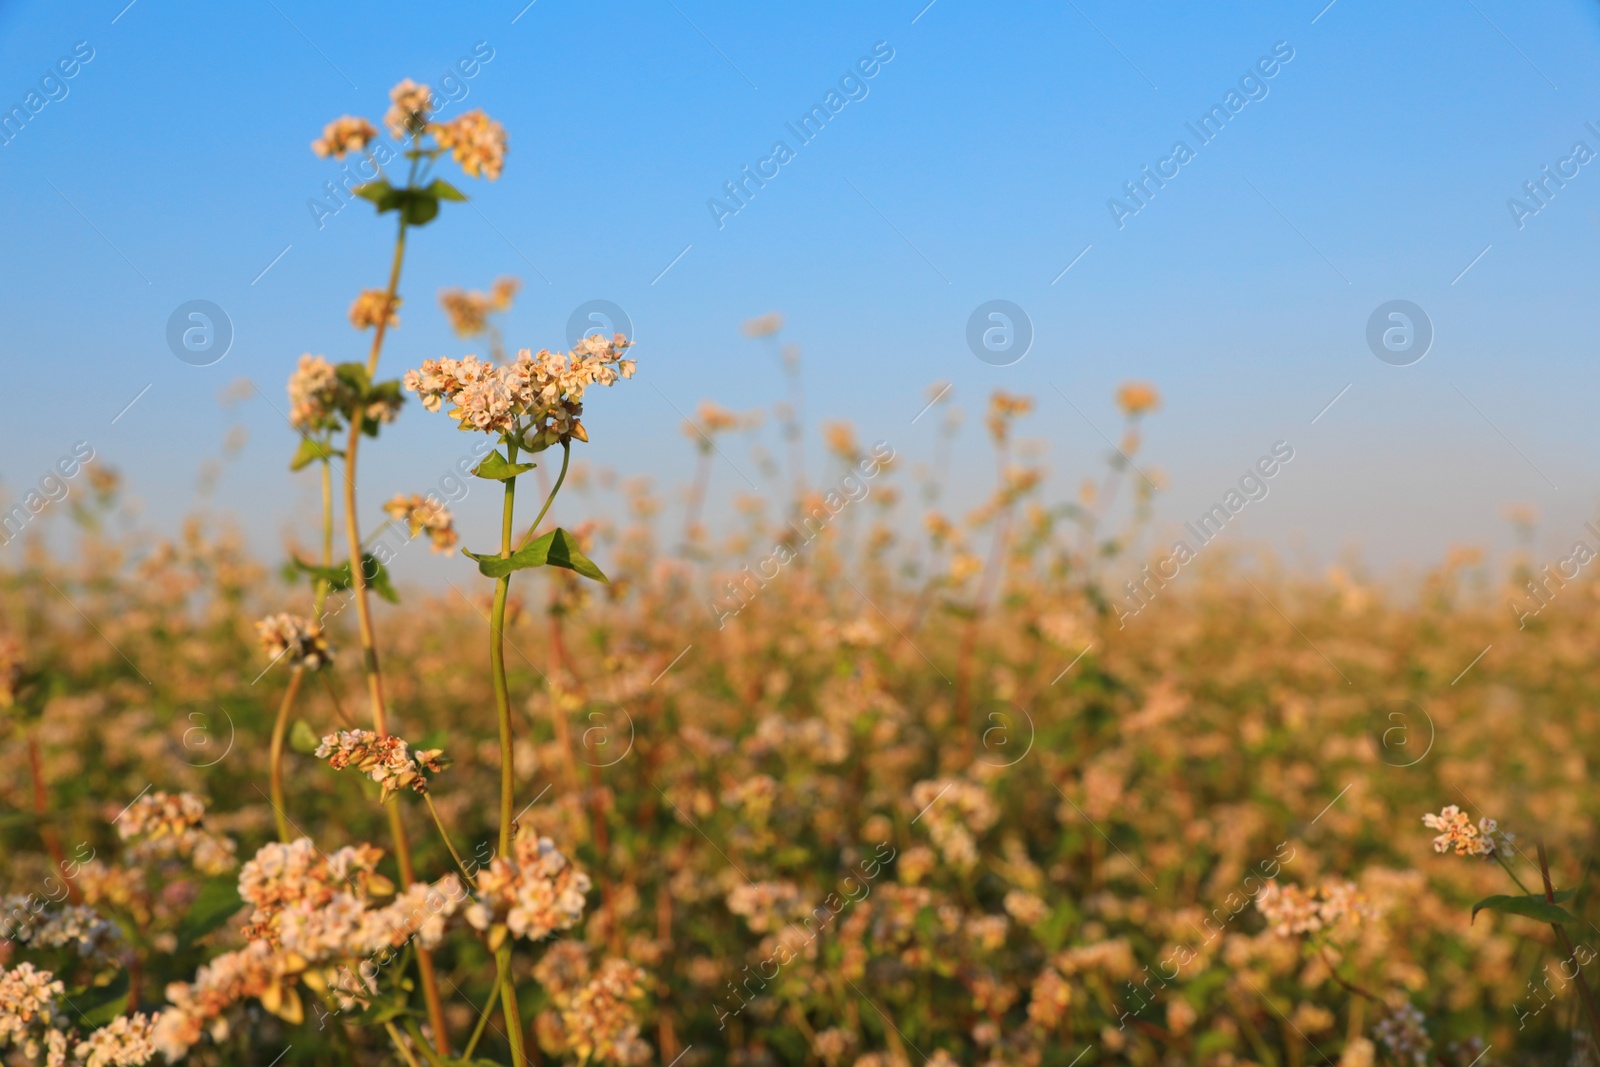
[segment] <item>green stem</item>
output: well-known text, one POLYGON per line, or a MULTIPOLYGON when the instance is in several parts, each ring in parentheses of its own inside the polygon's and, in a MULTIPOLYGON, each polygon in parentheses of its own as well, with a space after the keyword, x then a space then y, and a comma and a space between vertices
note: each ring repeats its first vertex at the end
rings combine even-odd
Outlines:
MULTIPOLYGON (((508 857, 512 854, 515 786, 513 732, 509 694, 504 655, 504 622, 511 574, 507 574, 497 579, 491 619, 491 662, 498 717, 501 752, 501 778, 499 854, 508 857)), ((508 939, 497 951, 497 964, 501 972, 500 991, 513 1054, 513 1067, 527 1067, 522 1040, 520 1012, 510 965, 511 947, 508 939)), ((505 480, 501 538, 502 559, 512 555, 515 488, 516 478, 512 477, 505 480)), ((508 461, 515 463, 518 450, 515 443, 507 440, 508 461)))
POLYGON ((500 986, 503 1012, 507 1024, 513 1067, 527 1067, 527 1060, 523 1042, 522 1023, 510 966, 511 945, 509 936, 497 953, 497 966, 504 971, 500 986))
POLYGON ((297 666, 292 669, 288 686, 281 702, 271 737, 269 761, 269 786, 280 843, 289 843, 292 839, 285 809, 285 801, 282 778, 284 749, 288 720, 301 684, 303 669, 297 666))
POLYGON ((423 793, 424 800, 438 830, 452 857, 463 874, 467 879, 469 888, 476 883, 473 876, 468 870, 458 853, 435 805, 430 793, 423 793))
MULTIPOLYGON (((321 462, 321 481, 323 516, 323 545, 321 565, 325 568, 331 568, 333 564, 333 551, 334 529, 331 463, 325 454, 321 462)), ((325 579, 318 579, 315 589, 313 617, 320 627, 327 597, 330 591, 330 583, 325 579)))
MULTIPOLYGON (((1600 1041, 1600 1012, 1597 1008, 1591 989, 1575 958, 1575 951, 1567 935, 1563 924, 1552 922, 1552 928, 1566 957, 1573 960, 1576 966, 1575 978, 1579 989, 1579 998, 1585 1009, 1591 1028, 1591 1036, 1600 1041)), ((1555 893, 1550 875, 1547 855, 1543 839, 1539 838, 1535 842, 1546 901, 1554 905, 1555 893)))
MULTIPOLYGON (((493 993, 480 1014, 480 1018, 462 1054, 462 1059, 470 1062, 474 1051, 486 1028, 492 1012, 494 995, 493 993)), ((493 987, 497 994, 508 972, 509 954, 502 956, 496 952, 496 974, 493 987)))
POLYGON ((415 1058, 405 1044, 401 1034, 392 1021, 386 1021, 384 1025, 392 1042, 410 1067, 420 1067, 415 1058))
POLYGON ((412 1037, 416 1045, 430 1065, 430 1067, 445 1067, 444 1062, 429 1046, 416 1021, 406 1016, 404 1023, 406 1030, 412 1037))
POLYGON ((1518 887, 1526 895, 1531 895, 1528 889, 1505 860, 1500 850, 1496 848, 1493 854, 1495 859, 1511 878, 1518 887))
MULTIPOLYGON (((504 622, 511 574, 497 578, 492 610, 490 656, 499 725, 501 756, 501 793, 500 800, 499 855, 511 856, 514 810, 514 764, 512 719, 504 655, 504 622)), ((512 554, 515 477, 504 480, 504 490, 501 537, 501 558, 509 558, 512 554)), ((509 462, 515 463, 518 449, 514 443, 507 442, 509 462)))
MULTIPOLYGON (((563 440, 562 444, 563 450, 563 460, 558 477, 542 508, 529 528, 519 548, 525 547, 534 537, 541 523, 561 488, 568 470, 570 458, 570 441, 563 440)), ((513 457, 515 452, 515 446, 510 446, 513 457)), ((511 484, 508 479, 507 486, 511 484)))

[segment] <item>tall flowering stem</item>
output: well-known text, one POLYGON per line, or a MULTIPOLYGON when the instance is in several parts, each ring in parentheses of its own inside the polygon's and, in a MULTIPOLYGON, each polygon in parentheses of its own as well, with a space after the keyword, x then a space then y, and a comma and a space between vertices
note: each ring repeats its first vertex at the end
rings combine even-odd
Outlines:
POLYGON ((298 666, 291 670, 290 679, 282 699, 271 737, 269 789, 280 843, 287 843, 293 840, 285 809, 286 802, 283 789, 283 759, 288 720, 301 684, 303 672, 298 666))
MULTIPOLYGON (((352 591, 356 604, 364 672, 374 730, 381 736, 389 734, 381 671, 364 568, 356 491, 356 469, 363 419, 351 418, 345 452, 344 506, 352 591)), ((436 1047, 443 1054, 450 1052, 443 1008, 431 952, 418 945, 417 962, 436 1047)), ((386 805, 401 881, 408 886, 415 881, 414 863, 401 812, 396 805, 386 805)), ((402 211, 386 291, 387 307, 394 307, 405 254, 408 222, 402 211)), ((366 366, 369 379, 375 373, 390 320, 389 315, 378 316, 366 366)), ((412 159, 412 175, 416 172, 417 156, 412 159)))
MULTIPOLYGON (((491 621, 490 659, 498 718, 501 753, 501 777, 500 820, 498 844, 500 855, 510 854, 514 815, 513 729, 504 655, 504 626, 511 571, 496 579, 491 621)), ((516 480, 513 476, 504 481, 501 533, 501 559, 509 559, 513 552, 513 518, 516 480)), ((511 442, 507 447, 509 462, 516 463, 517 446, 511 442)))
MULTIPOLYGON (((501 755, 501 775, 499 855, 512 854, 515 779, 514 768, 514 743, 508 682, 505 669, 504 640, 505 614, 512 571, 497 578, 492 609, 490 655, 499 728, 501 755)), ((506 1020, 514 1067, 523 1067, 527 1064, 519 1003, 510 964, 511 945, 508 940, 496 950, 496 960, 503 1010, 506 1020)), ((509 559, 513 551, 513 520, 516 477, 505 478, 501 530, 501 559, 509 559)), ((507 455, 510 463, 515 465, 518 452, 516 443, 507 440, 507 455)))
MULTIPOLYGON (((1575 980, 1591 1027, 1591 1034, 1600 1040, 1600 1015, 1592 991, 1580 967, 1576 968, 1575 980)), ((1543 839, 1539 838, 1535 842, 1545 898, 1552 905, 1555 901, 1555 892, 1550 874, 1546 849, 1543 839)), ((1574 959, 1575 950, 1562 923, 1552 923, 1552 928, 1567 959, 1574 959)))
MULTIPOLYGON (((501 750, 499 857, 511 856, 514 847, 515 797, 514 736, 504 654, 504 627, 511 576, 525 567, 559 566, 602 582, 605 574, 582 554, 575 536, 558 528, 540 537, 534 536, 564 482, 572 439, 589 439, 581 420, 584 393, 592 384, 610 385, 635 373, 633 361, 623 357, 630 343, 621 334, 612 338, 586 337, 569 353, 521 350, 511 364, 499 365, 476 358, 429 360, 405 375, 405 388, 418 394, 425 408, 437 412, 448 399, 450 417, 462 427, 495 435, 506 450, 490 452, 473 472, 477 478, 504 483, 499 552, 494 554, 465 553, 496 583, 490 623, 490 657, 501 750), (517 547, 514 532, 515 481, 535 465, 517 462, 523 451, 538 453, 559 442, 563 449, 562 472, 522 545, 517 547)), ((510 962, 510 941, 493 944, 500 977, 500 991, 515 1067, 526 1067, 524 1035, 510 962)))

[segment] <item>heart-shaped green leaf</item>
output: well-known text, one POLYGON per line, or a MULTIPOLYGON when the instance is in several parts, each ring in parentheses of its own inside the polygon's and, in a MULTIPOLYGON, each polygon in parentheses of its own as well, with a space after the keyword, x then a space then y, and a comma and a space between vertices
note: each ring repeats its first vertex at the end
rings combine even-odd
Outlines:
POLYGON ((521 569, 549 565, 563 568, 603 583, 610 582, 600 569, 582 553, 574 536, 563 529, 557 528, 530 543, 508 557, 486 554, 479 554, 463 549, 464 554, 478 561, 480 573, 493 578, 500 578, 521 569))
POLYGON ((385 179, 362 184, 354 190, 355 194, 374 203, 379 214, 399 207, 400 190, 395 190, 385 179))
POLYGON ((130 988, 129 975, 123 970, 104 986, 92 986, 80 992, 75 990, 71 996, 71 1002, 86 1025, 96 1027, 107 1025, 126 1011, 130 988))
POLYGON ((302 437, 301 442, 290 464, 290 471, 298 471, 318 460, 326 460, 344 453, 309 437, 302 437))
POLYGON ((308 755, 312 754, 320 745, 320 740, 310 725, 303 720, 296 720, 290 732, 289 742, 292 749, 297 752, 308 755))
POLYGON ((1575 923, 1577 919, 1563 908, 1546 900, 1542 894, 1530 894, 1523 896, 1495 895, 1485 898, 1474 905, 1472 911, 1473 920, 1480 910, 1486 909, 1533 918, 1546 923, 1575 923))
POLYGON ((468 198, 451 184, 441 179, 435 179, 428 188, 429 192, 438 199, 465 202, 468 198))
POLYGON ((535 468, 535 464, 513 463, 508 460, 498 450, 489 452, 473 471, 474 476, 482 479, 504 481, 526 472, 535 468))

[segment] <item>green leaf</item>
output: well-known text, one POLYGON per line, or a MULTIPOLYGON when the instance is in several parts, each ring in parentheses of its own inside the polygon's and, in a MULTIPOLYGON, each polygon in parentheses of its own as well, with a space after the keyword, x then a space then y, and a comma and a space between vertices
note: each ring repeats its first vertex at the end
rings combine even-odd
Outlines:
POLYGON ((371 386, 370 376, 367 371, 365 364, 357 362, 347 362, 336 365, 335 370, 336 375, 340 380, 354 389, 358 397, 365 397, 371 386))
MULTIPOLYGON (((352 577, 348 562, 336 567, 324 567, 312 564, 295 557, 290 564, 293 568, 314 578, 327 582, 330 591, 341 591, 352 587, 352 577)), ((378 595, 391 603, 399 604, 399 597, 383 564, 370 554, 365 554, 362 558, 365 585, 378 595)))
POLYGON ((219 878, 207 882, 185 914, 177 931, 180 944, 187 947, 225 923, 244 906, 233 879, 219 878))
POLYGON ((1576 923, 1575 917, 1559 906, 1546 900, 1542 894, 1530 894, 1523 896, 1495 895, 1485 898, 1473 906, 1472 915, 1474 920, 1480 910, 1486 909, 1533 918, 1546 923, 1576 923))
POLYGON ((374 383, 357 402, 362 414, 362 433, 375 438, 378 434, 380 425, 379 421, 365 414, 367 406, 378 401, 397 408, 405 402, 400 379, 374 383))
POLYGON ((129 973, 121 970, 107 985, 89 988, 81 992, 73 991, 70 1001, 81 1016, 81 1021, 92 1029, 107 1025, 126 1011, 129 995, 129 973))
POLYGON ((290 471, 298 471, 318 460, 326 460, 343 453, 309 437, 303 437, 290 465, 290 471))
POLYGON ((367 199, 375 204, 379 213, 392 210, 397 206, 396 198, 400 195, 400 191, 396 190, 385 180, 380 180, 364 184, 354 189, 355 194, 367 199))
POLYGON ((363 1025, 374 1025, 392 1020, 407 1014, 408 1010, 405 998, 396 992, 378 996, 369 1006, 357 1015, 357 1021, 363 1025))
POLYGON ((291 730, 289 739, 291 748, 295 751, 304 754, 312 754, 320 745, 320 739, 308 724, 303 720, 296 720, 291 730))
POLYGON ((429 190, 408 190, 402 192, 401 211, 402 218, 407 225, 416 226, 425 225, 438 215, 439 207, 439 198, 429 190))
POLYGON ((441 179, 435 179, 427 189, 436 199, 465 202, 468 198, 451 184, 441 179))
POLYGON ((341 591, 350 587, 351 577, 347 564, 336 567, 324 567, 307 562, 295 556, 288 564, 288 568, 327 583, 330 591, 341 591))
POLYGON ((1558 904, 1565 903, 1575 898, 1578 892, 1577 888, 1567 890, 1554 892, 1554 902, 1558 904))
POLYGON ((511 463, 497 450, 489 453, 472 472, 476 477, 488 480, 505 481, 535 468, 536 464, 511 463))
POLYGON ((596 581, 609 584, 609 580, 598 567, 581 552, 576 538, 563 529, 558 528, 545 536, 552 539, 548 552, 548 563, 553 566, 565 568, 596 581))
POLYGON ((363 573, 368 587, 379 596, 390 603, 398 604, 400 599, 390 580, 387 570, 380 561, 368 553, 362 557, 363 565, 363 573))
POLYGON ((610 583, 602 571, 580 551, 575 537, 563 529, 558 528, 532 542, 509 557, 487 554, 477 554, 463 549, 464 554, 478 561, 480 573, 488 577, 499 578, 521 569, 548 565, 567 569, 600 582, 610 583))

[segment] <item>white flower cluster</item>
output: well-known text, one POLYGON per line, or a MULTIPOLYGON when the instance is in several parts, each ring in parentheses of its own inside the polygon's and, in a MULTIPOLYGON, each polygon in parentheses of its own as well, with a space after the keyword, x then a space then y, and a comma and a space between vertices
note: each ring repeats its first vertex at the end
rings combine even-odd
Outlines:
POLYGON ((385 802, 395 792, 408 788, 420 794, 427 791, 427 774, 443 771, 442 750, 412 750, 404 740, 394 736, 380 736, 370 730, 356 729, 326 735, 315 752, 316 757, 328 759, 330 766, 335 769, 354 767, 382 786, 382 798, 385 802))
POLYGON ((581 421, 583 392, 592 385, 612 386, 619 378, 632 378, 636 363, 621 356, 631 344, 620 334, 609 340, 596 336, 585 338, 568 354, 522 349, 511 365, 499 366, 470 355, 462 359, 426 360, 419 369, 406 372, 404 388, 418 394, 425 408, 436 412, 446 400, 452 405, 447 413, 463 427, 501 435, 532 452, 571 438, 589 440, 581 421))
POLYGON ((291 843, 268 843, 240 870, 239 895, 255 909, 243 931, 247 947, 220 955, 198 971, 194 981, 169 984, 166 991, 171 1006, 155 1020, 152 1039, 169 1060, 178 1060, 208 1032, 219 1041, 231 1030, 227 1010, 247 998, 257 998, 266 1009, 294 1022, 303 1015, 297 987, 302 982, 330 993, 345 1009, 361 1005, 375 992, 380 957, 415 940, 422 948, 438 947, 468 894, 459 877, 450 875, 433 884, 414 883, 387 905, 374 906, 372 898, 393 893, 393 885, 375 870, 383 853, 371 845, 349 846, 324 856, 308 837, 291 843))
POLYGON ((136 861, 177 857, 189 859, 197 871, 207 874, 220 874, 235 867, 235 844, 231 839, 210 833, 203 826, 205 807, 203 799, 191 793, 170 794, 158 791, 137 798, 114 822, 123 841, 134 841, 128 855, 136 861))
POLYGON ((575 869, 549 838, 524 835, 514 841, 514 861, 498 855, 477 875, 476 901, 466 909, 465 918, 474 928, 488 933, 491 947, 497 949, 507 933, 536 942, 554 931, 569 929, 581 920, 591 882, 587 875, 575 869))
POLYGON ((258 638, 264 650, 274 662, 281 657, 287 657, 289 666, 317 670, 333 660, 333 652, 320 625, 287 613, 279 613, 264 618, 257 623, 258 638))

